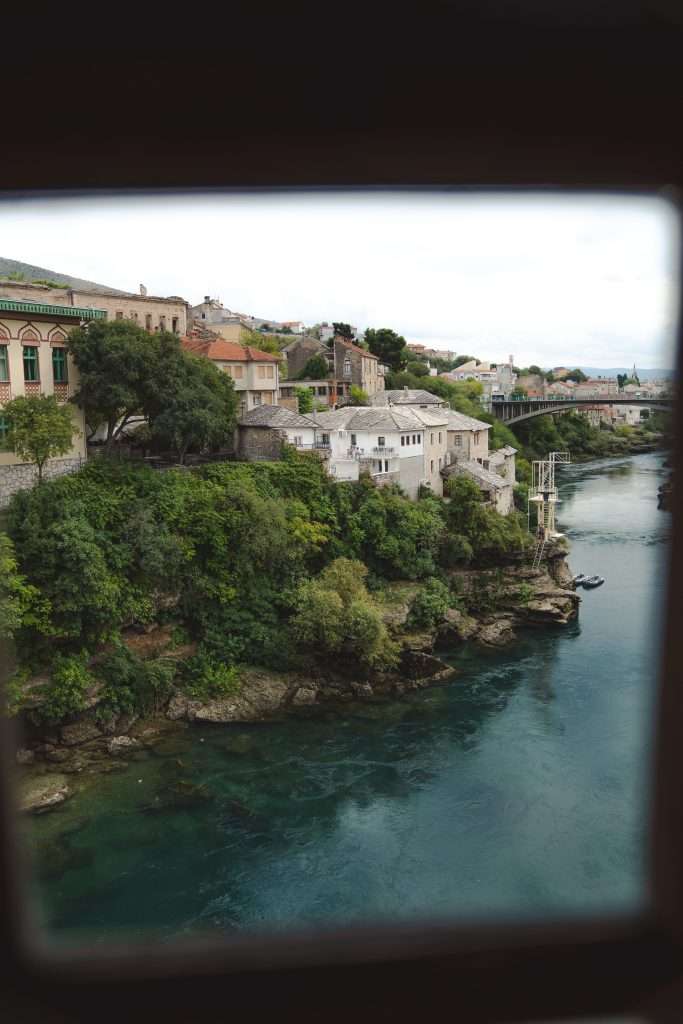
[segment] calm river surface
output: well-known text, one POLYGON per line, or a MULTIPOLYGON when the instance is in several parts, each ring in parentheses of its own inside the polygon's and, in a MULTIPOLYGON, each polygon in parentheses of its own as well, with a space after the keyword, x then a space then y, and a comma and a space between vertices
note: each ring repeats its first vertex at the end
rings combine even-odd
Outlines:
POLYGON ((151 930, 164 938, 212 929, 230 930, 430 915, 540 914, 634 907, 644 898, 645 839, 653 700, 670 516, 656 508, 656 491, 663 476, 661 455, 644 455, 562 468, 558 523, 571 539, 571 569, 606 576, 606 585, 584 594, 578 621, 568 627, 531 631, 503 652, 468 649, 451 657, 460 674, 454 682, 389 704, 349 706, 348 713, 249 726, 193 728, 140 758, 124 773, 100 777, 64 808, 30 822, 30 844, 38 852, 38 901, 47 927, 62 941, 86 930, 92 941, 151 930), (204 792, 178 796, 178 783, 202 784, 204 792))

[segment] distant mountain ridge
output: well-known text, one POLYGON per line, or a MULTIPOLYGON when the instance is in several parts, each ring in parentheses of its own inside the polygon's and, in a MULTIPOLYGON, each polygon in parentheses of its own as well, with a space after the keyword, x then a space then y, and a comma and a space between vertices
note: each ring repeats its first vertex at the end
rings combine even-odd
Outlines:
POLYGON ((0 256, 0 279, 5 278, 12 274, 24 275, 17 283, 31 283, 36 280, 48 280, 65 285, 76 290, 95 290, 106 294, 122 296, 129 296, 133 293, 117 289, 84 279, 45 268, 6 258, 0 256))
MULTIPOLYGON (((588 377, 615 377, 619 374, 631 374, 634 367, 619 367, 611 368, 578 366, 588 377)), ((674 369, 643 368, 636 366, 638 377, 640 381, 651 380, 665 380, 672 379, 675 375, 674 369)))

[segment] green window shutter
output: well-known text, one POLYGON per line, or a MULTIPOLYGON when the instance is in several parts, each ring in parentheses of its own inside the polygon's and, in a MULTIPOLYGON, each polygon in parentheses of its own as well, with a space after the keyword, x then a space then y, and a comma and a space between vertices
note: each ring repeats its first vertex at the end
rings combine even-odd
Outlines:
POLYGON ((36 347, 30 346, 25 346, 23 350, 24 380, 28 382, 39 381, 38 362, 38 351, 36 347))
POLYGON ((0 382, 5 382, 9 381, 9 372, 8 349, 6 345, 0 345, 0 382))
POLYGON ((5 450, 8 446, 8 441, 9 425, 8 421, 4 416, 0 415, 0 450, 5 450))
POLYGON ((52 349, 53 377, 55 383, 67 383, 67 369, 66 350, 63 348, 56 347, 52 349))

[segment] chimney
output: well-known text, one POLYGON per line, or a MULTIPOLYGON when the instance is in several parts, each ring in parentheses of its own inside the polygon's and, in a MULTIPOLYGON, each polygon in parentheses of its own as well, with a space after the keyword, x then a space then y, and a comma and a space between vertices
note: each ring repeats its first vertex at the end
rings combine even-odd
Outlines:
POLYGON ((210 303, 211 299, 209 295, 205 295, 204 297, 204 301, 206 304, 210 303))
POLYGON ((140 295, 144 297, 147 296, 147 289, 144 284, 140 284, 139 287, 140 295))
POLYGON ((514 364, 514 359, 513 355, 509 355, 509 364, 511 368, 514 364))

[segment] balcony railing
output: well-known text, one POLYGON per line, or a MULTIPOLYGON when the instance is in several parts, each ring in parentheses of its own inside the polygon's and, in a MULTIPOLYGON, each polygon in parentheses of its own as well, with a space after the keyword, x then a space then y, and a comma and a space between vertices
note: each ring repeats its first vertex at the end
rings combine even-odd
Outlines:
POLYGON ((41 381, 24 381, 24 393, 26 397, 39 396, 41 395, 41 381))
POLYGON ((10 401, 12 396, 11 393, 11 385, 9 381, 5 382, 0 382, 0 403, 2 403, 10 401))
POLYGON ((393 455, 395 451, 395 447, 381 446, 377 446, 372 448, 373 454, 382 455, 393 455))
POLYGON ((73 387, 67 382, 54 382, 54 395, 58 402, 67 401, 70 396, 74 393, 73 387))

